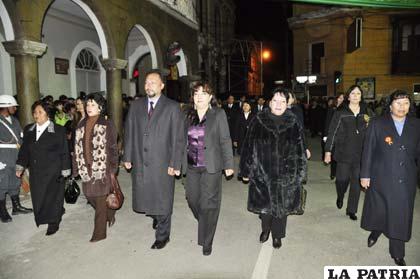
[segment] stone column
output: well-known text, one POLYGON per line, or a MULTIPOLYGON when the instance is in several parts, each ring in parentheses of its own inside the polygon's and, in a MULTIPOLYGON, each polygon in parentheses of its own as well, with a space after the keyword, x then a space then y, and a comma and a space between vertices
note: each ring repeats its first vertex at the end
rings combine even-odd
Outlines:
POLYGON ((119 135, 120 139, 122 139, 122 132, 123 128, 122 117, 122 89, 121 70, 125 68, 127 64, 127 60, 117 59, 101 59, 101 62, 106 71, 107 93, 108 113, 110 118, 113 120, 119 135))
POLYGON ((19 116, 20 124, 23 126, 33 122, 31 108, 32 104, 40 98, 39 86, 38 63, 37 57, 43 55, 47 49, 47 45, 39 42, 31 41, 23 39, 19 40, 2 42, 6 51, 15 58, 15 69, 16 77, 17 97, 19 106, 19 116))

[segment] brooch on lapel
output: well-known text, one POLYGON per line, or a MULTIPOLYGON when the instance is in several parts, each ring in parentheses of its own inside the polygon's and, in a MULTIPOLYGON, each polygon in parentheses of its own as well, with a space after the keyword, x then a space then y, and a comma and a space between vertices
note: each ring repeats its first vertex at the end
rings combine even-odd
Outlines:
POLYGON ((366 126, 368 126, 370 119, 369 115, 368 114, 364 114, 364 121, 366 122, 366 126))
POLYGON ((388 145, 392 145, 393 143, 393 141, 391 137, 390 136, 386 136, 388 137, 385 137, 385 141, 388 145))

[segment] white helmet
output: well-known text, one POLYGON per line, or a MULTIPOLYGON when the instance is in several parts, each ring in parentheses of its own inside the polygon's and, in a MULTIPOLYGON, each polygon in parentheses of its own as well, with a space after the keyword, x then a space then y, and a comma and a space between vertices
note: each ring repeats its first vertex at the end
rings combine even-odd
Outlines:
POLYGON ((0 108, 4 108, 18 106, 18 105, 14 97, 10 95, 0 95, 0 108))

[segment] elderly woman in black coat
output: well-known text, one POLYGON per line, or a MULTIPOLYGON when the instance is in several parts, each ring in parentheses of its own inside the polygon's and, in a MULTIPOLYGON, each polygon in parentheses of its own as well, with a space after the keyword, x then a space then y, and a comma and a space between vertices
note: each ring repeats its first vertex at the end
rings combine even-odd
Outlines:
POLYGON ((287 89, 279 87, 275 89, 269 105, 270 109, 257 114, 251 122, 243 144, 240 165, 239 176, 250 182, 248 198, 248 211, 259 214, 262 221, 262 231, 260 237, 260 243, 267 241, 271 230, 274 248, 280 248, 282 244, 281 239, 285 237, 287 215, 296 214, 302 206, 303 183, 306 179, 307 171, 307 160, 305 152, 303 131, 302 126, 294 113, 287 109, 287 103, 289 95, 287 89))
POLYGON ((71 164, 66 137, 66 132, 65 128, 54 123, 51 119, 52 109, 48 104, 41 101, 36 101, 32 106, 32 112, 35 123, 27 125, 24 130, 23 143, 19 151, 18 158, 16 165, 16 175, 20 178, 25 168, 29 168, 30 175, 31 195, 36 225, 48 224, 46 235, 50 235, 54 234, 59 230, 59 226, 64 210, 63 206, 64 202, 64 177, 69 176, 70 172, 71 164))
POLYGON ((390 97, 389 107, 390 111, 383 116, 373 120, 369 126, 365 140, 361 168, 361 185, 366 189, 366 196, 362 216, 361 227, 371 232, 368 238, 368 247, 372 247, 376 242, 379 236, 383 233, 389 240, 389 252, 397 265, 405 266, 405 242, 409 241, 411 237, 414 204, 416 192, 417 178, 417 171, 420 158, 420 120, 407 115, 410 107, 410 97, 405 91, 397 90, 390 97))

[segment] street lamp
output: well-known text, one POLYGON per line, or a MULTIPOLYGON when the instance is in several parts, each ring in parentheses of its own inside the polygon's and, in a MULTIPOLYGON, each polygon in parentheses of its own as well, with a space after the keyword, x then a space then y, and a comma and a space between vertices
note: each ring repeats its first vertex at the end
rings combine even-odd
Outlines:
POLYGON ((312 84, 316 83, 317 79, 317 76, 315 75, 309 75, 305 76, 296 76, 296 81, 301 84, 304 84, 305 89, 304 89, 307 96, 307 102, 309 105, 310 97, 309 92, 307 84, 312 84))

